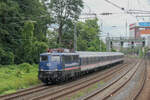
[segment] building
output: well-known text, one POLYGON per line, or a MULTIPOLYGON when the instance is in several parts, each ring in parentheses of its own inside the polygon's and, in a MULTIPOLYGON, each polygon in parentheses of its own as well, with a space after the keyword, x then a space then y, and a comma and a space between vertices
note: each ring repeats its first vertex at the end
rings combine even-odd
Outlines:
MULTIPOLYGON (((136 23, 130 24, 129 29, 131 30, 129 31, 130 33, 129 37, 136 38, 145 38, 145 46, 146 46, 150 47, 150 22, 138 22, 140 23, 136 23)), ((140 43, 135 43, 137 45, 140 43)))

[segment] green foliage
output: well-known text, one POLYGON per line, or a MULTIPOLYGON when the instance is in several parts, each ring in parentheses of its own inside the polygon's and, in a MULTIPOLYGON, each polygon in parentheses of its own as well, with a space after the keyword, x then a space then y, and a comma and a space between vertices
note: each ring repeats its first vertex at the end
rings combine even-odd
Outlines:
MULTIPOLYGON (((58 25, 58 33, 59 33, 58 37, 59 41, 58 41, 60 45, 62 41, 63 32, 62 34, 63 30, 63 29, 65 26, 66 25, 70 22, 74 22, 73 21, 78 19, 80 14, 83 7, 83 1, 81 0, 50 0, 50 2, 49 8, 50 8, 52 13, 54 13, 53 15, 54 23, 58 25)), ((45 0, 48 1, 49 1, 49 0, 45 0)))
MULTIPOLYGON (((95 19, 91 20, 87 20, 84 22, 78 22, 76 23, 77 29, 76 27, 77 33, 77 45, 78 51, 106 51, 106 47, 103 41, 101 40, 99 40, 100 31, 99 26, 97 23, 98 21, 98 19, 95 19)), ((69 22, 68 23, 63 29, 63 38, 62 42, 61 47, 66 48, 72 49, 73 48, 74 36, 74 27, 75 25, 73 23, 69 22)), ((57 48, 61 46, 57 44, 57 39, 58 33, 53 31, 48 31, 48 35, 49 39, 48 38, 49 43, 49 47, 52 48, 57 48)))
POLYGON ((144 47, 144 51, 143 55, 145 56, 146 54, 150 49, 150 48, 146 47, 144 47))
POLYGON ((36 65, 31 65, 27 63, 22 63, 24 64, 17 65, 1 66, 0 69, 0 78, 1 82, 0 83, 0 94, 5 94, 15 92, 16 90, 25 88, 29 87, 33 85, 39 84, 40 83, 37 76, 38 74, 38 66, 36 65), (29 72, 25 69, 28 68, 30 68, 30 71, 29 72))
POLYGON ((101 42, 100 41, 98 35, 100 35, 100 34, 99 30, 100 31, 99 27, 97 23, 98 20, 96 19, 92 20, 86 20, 85 22, 81 22, 77 23, 77 28, 78 38, 77 42, 78 44, 78 50, 81 51, 98 51, 100 50, 100 42, 103 49, 104 44, 103 46, 102 44, 103 44, 102 40, 101 42))
POLYGON ((32 63, 33 62, 31 58, 32 56, 32 52, 33 46, 32 41, 33 43, 33 35, 34 27, 32 22, 26 22, 24 26, 24 27, 22 34, 22 40, 23 38, 22 47, 21 49, 23 49, 22 55, 23 54, 22 58, 24 62, 28 62, 32 63))
POLYGON ((57 32, 48 30, 47 32, 48 40, 48 44, 49 48, 59 48, 60 46, 57 42, 58 33, 57 32))
POLYGON ((140 58, 144 57, 144 51, 143 53, 142 48, 139 48, 139 56, 140 58))
POLYGON ((116 52, 116 50, 114 49, 112 49, 111 52, 116 52))
POLYGON ((47 28, 47 24, 50 24, 51 22, 51 18, 49 13, 46 7, 43 3, 38 0, 1 0, 0 3, 0 50, 1 48, 0 52, 2 53, 0 56, 0 64, 6 65, 15 63, 18 64, 24 62, 25 62, 33 63, 34 60, 32 58, 33 54, 32 56, 33 42, 34 41, 44 42, 47 43, 46 34, 47 28))
POLYGON ((47 48, 48 50, 48 45, 44 42, 35 41, 33 44, 32 55, 33 55, 32 58, 35 63, 38 63, 39 61, 39 57, 40 53, 46 52, 47 48))
POLYGON ((31 71, 29 70, 33 68, 32 67, 31 65, 27 63, 22 63, 24 64, 20 64, 19 67, 20 70, 25 72, 28 73, 31 71))
POLYGON ((3 64, 13 64, 14 62, 14 54, 13 53, 8 51, 9 52, 5 52, 1 47, 0 50, 0 63, 3 64))

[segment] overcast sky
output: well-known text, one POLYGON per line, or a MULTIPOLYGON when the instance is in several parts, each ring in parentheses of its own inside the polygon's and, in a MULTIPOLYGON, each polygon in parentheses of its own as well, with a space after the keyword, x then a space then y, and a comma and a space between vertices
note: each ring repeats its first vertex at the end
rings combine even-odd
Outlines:
MULTIPOLYGON (((128 25, 139 21, 149 21, 150 18, 146 18, 143 20, 143 18, 137 18, 130 15, 124 14, 123 11, 122 11, 116 7, 108 3, 104 0, 83 0, 85 4, 85 9, 82 11, 87 13, 91 12, 92 13, 97 13, 97 14, 105 12, 107 12, 118 13, 108 16, 104 16, 98 15, 99 21, 99 23, 103 23, 103 33, 105 33, 109 32, 110 34, 110 36, 116 37, 121 36, 125 36, 126 34, 126 19, 128 25), (116 27, 111 27, 114 26, 116 27)), ((128 9, 137 10, 145 10, 150 11, 150 0, 108 0, 120 6, 121 7, 123 7, 128 10, 128 9)), ((129 35, 129 30, 128 33, 129 35)))

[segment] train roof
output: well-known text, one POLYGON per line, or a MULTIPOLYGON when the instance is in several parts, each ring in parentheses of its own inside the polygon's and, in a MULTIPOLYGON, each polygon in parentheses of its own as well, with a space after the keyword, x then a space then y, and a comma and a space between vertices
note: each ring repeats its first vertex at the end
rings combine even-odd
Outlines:
POLYGON ((80 55, 77 53, 50 53, 49 52, 40 54, 41 55, 80 55))
POLYGON ((117 55, 115 56, 120 55, 125 55, 123 53, 119 52, 89 52, 85 51, 87 52, 83 51, 78 51, 75 53, 47 53, 49 52, 40 54, 41 55, 79 55, 81 57, 92 57, 90 56, 94 57, 105 56, 113 56, 117 55))
POLYGON ((84 52, 80 51, 77 53, 81 56, 79 57, 98 57, 101 56, 99 57, 106 56, 111 56, 124 55, 123 53, 117 52, 84 52))

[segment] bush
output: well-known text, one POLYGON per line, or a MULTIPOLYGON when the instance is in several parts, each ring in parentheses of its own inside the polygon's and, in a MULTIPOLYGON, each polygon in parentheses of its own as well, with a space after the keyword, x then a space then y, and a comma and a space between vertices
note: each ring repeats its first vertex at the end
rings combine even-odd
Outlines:
POLYGON ((14 54, 12 52, 6 51, 8 52, 4 51, 1 47, 0 50, 0 64, 5 65, 13 64, 14 62, 14 54))
POLYGON ((28 73, 29 73, 32 67, 29 63, 22 63, 24 64, 20 64, 19 67, 20 70, 25 72, 28 73))
POLYGON ((34 63, 38 63, 39 61, 39 57, 40 53, 41 53, 45 52, 48 48, 48 45, 44 42, 40 42, 36 41, 35 40, 34 44, 33 48, 34 47, 32 55, 34 55, 32 57, 34 61, 34 63))
POLYGON ((16 90, 25 88, 29 87, 33 85, 39 84, 41 82, 38 79, 38 65, 34 64, 35 65, 31 65, 27 63, 22 63, 24 64, 16 65, 11 65, 7 66, 9 65, 1 66, 0 69, 0 93, 1 95, 4 94, 15 92, 16 90))

